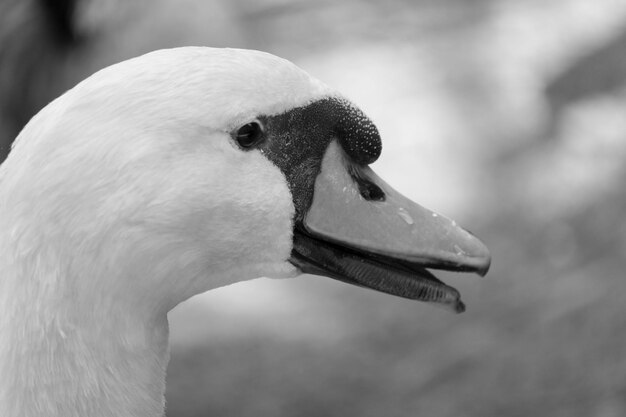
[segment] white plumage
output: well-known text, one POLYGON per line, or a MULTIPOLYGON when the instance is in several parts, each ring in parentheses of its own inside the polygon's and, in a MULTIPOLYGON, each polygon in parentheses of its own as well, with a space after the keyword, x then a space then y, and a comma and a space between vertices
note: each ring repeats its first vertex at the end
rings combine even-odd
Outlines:
POLYGON ((32 119, 18 138, 9 158, 0 168, 0 370, 0 408, 2 416, 158 416, 162 414, 165 370, 168 358, 166 313, 175 305, 195 294, 238 281, 264 276, 293 276, 298 272, 287 260, 291 249, 293 206, 289 190, 280 171, 257 152, 242 152, 233 145, 229 131, 261 112, 270 114, 301 105, 329 92, 327 88, 287 61, 261 52, 201 48, 183 48, 155 52, 102 70, 57 99, 32 119))

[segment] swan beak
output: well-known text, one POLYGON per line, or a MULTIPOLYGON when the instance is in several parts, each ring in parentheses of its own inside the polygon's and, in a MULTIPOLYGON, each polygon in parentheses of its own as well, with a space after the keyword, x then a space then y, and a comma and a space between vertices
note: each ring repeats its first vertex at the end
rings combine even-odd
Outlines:
POLYGON ((448 218, 433 212, 415 203, 390 187, 368 167, 355 165, 342 154, 338 146, 331 144, 323 158, 321 171, 316 180, 312 204, 301 222, 296 222, 294 230, 294 246, 291 261, 304 272, 332 277, 346 282, 402 297, 441 304, 459 313, 465 310, 458 291, 437 279, 427 268, 464 272, 474 272, 484 277, 490 267, 490 253, 482 242, 448 218))

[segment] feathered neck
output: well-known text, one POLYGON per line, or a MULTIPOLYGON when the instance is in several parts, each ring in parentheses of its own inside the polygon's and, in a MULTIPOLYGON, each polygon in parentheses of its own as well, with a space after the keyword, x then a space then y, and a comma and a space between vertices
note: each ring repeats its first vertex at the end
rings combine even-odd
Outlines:
MULTIPOLYGON (((0 319, 0 339, 12 342, 0 344, 0 374, 4 375, 0 388, 0 407, 5 415, 15 416, 78 417, 132 416, 159 417, 164 412, 165 373, 169 357, 167 317, 165 313, 147 317, 138 311, 91 305, 79 299, 71 300, 72 294, 23 287, 13 293, 12 300, 4 300, 3 315, 0 319), (24 298, 26 294, 36 295, 32 298, 24 298)), ((37 280, 46 283, 60 278, 47 275, 37 280)), ((21 277, 23 283, 29 286, 30 277, 21 277)))

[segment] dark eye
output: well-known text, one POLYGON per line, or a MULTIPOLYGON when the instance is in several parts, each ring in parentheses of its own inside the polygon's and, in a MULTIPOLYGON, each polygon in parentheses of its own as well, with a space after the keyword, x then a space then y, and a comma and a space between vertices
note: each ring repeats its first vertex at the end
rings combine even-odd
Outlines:
POLYGON ((235 138, 239 145, 244 148, 249 148, 259 143, 263 139, 264 135, 264 131, 261 123, 257 121, 253 121, 242 126, 237 130, 235 134, 235 138))

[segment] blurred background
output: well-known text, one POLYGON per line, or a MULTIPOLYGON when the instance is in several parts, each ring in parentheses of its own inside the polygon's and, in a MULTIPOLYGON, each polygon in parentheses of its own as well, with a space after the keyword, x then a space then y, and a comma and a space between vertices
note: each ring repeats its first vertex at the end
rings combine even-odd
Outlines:
POLYGON ((170 313, 172 350, 168 379, 168 417, 215 416, 545 416, 620 417, 626 415, 626 193, 626 0, 361 0, 335 1, 277 0, 0 0, 0 161, 7 155, 10 143, 28 119, 53 98, 99 68, 154 49, 186 45, 229 46, 264 50, 285 57, 350 97, 375 121, 383 137, 383 155, 373 168, 393 186, 421 204, 454 218, 481 237, 492 250, 494 264, 488 277, 438 273, 442 279, 460 290, 469 310, 462 315, 310 275, 291 280, 260 279, 197 296, 170 313))

